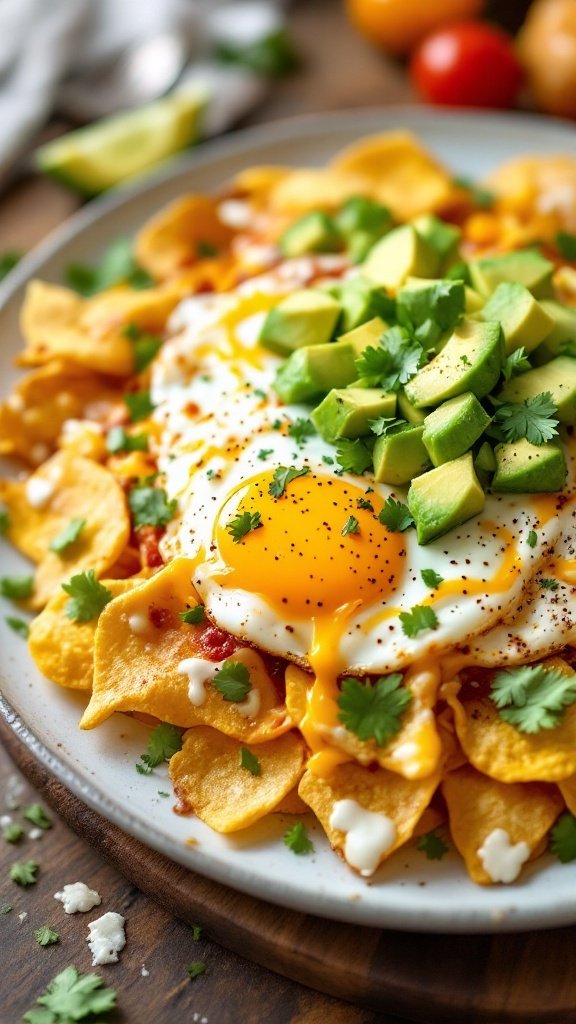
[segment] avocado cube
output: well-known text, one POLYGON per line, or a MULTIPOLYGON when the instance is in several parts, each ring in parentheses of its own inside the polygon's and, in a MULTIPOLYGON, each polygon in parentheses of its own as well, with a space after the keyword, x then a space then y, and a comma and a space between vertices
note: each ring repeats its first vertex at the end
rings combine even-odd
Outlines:
POLYGON ((557 415, 560 422, 570 425, 576 424, 576 359, 566 356, 558 356, 549 362, 539 367, 512 378, 502 389, 498 395, 498 399, 505 402, 523 402, 543 392, 549 392, 557 408, 557 415))
POLYGON ((423 442, 430 456, 433 465, 437 466, 457 458, 468 450, 482 434, 492 420, 473 393, 468 392, 449 400, 441 405, 426 417, 423 428, 423 442))
POLYGON ((395 302, 381 286, 375 285, 362 276, 358 276, 342 283, 333 294, 340 304, 342 309, 340 326, 346 333, 378 316, 386 320, 395 317, 395 302))
POLYGON ((532 354, 532 361, 539 366, 549 361, 561 352, 563 347, 566 343, 573 342, 576 346, 576 308, 565 305, 552 300, 543 300, 541 305, 548 316, 552 319, 553 327, 544 340, 532 354))
POLYGON ((259 344, 281 355, 287 355, 292 351, 301 347, 322 344, 330 341, 340 315, 340 305, 333 297, 319 290, 303 289, 293 293, 268 312, 259 337, 259 344))
POLYGON ((467 453, 459 458, 446 463, 414 479, 408 492, 407 503, 416 525, 418 543, 424 545, 446 533, 482 511, 485 501, 485 495, 475 472, 471 453, 467 453))
POLYGON ((527 352, 533 351, 552 330, 553 321, 542 306, 524 286, 516 282, 502 282, 497 287, 484 306, 482 318, 489 321, 499 321, 503 330, 507 355, 523 346, 527 352))
POLYGON ((410 276, 405 285, 398 291, 397 306, 400 322, 404 316, 415 326, 419 326, 430 319, 443 331, 452 330, 462 317, 465 309, 465 287, 462 281, 451 281, 443 279, 421 279, 410 276))
POLYGON ((406 384, 405 389, 408 400, 418 408, 434 407, 451 398, 469 391, 481 398, 490 393, 498 381, 504 357, 504 342, 499 322, 478 322, 465 318, 451 336, 441 351, 406 384))
POLYGON ((396 409, 396 395, 377 388, 350 388, 343 389, 332 389, 312 413, 311 418, 320 435, 328 442, 333 443, 340 438, 355 438, 371 434, 370 421, 379 417, 393 417, 396 409))
POLYGON ((477 475, 485 487, 491 478, 497 467, 496 458, 492 447, 489 442, 484 441, 480 446, 474 460, 474 465, 477 475))
POLYGON ((469 286, 465 284, 465 311, 468 316, 479 313, 482 309, 484 305, 484 298, 479 293, 469 286))
POLYGON ((398 415, 409 423, 418 425, 423 424, 427 413, 426 410, 419 409, 411 403, 407 397, 402 387, 397 393, 397 405, 398 415))
POLYGON ((526 438, 517 441, 497 445, 495 449, 496 471, 492 481, 493 492, 514 493, 552 492, 562 490, 567 476, 567 466, 562 448, 551 441, 539 446, 533 445, 526 438))
POLYGON ((323 211, 312 211, 299 219, 284 231, 279 240, 279 246, 283 255, 288 258, 293 258, 310 253, 336 252, 342 250, 342 238, 333 219, 323 211))
POLYGON ((446 222, 431 214, 424 214, 412 220, 412 224, 420 235, 438 254, 440 261, 439 273, 457 256, 459 243, 461 236, 461 230, 454 225, 446 222))
POLYGON ((375 283, 395 291, 404 283, 409 276, 422 277, 435 277, 440 263, 437 252, 422 237, 412 225, 408 224, 393 230, 378 242, 370 251, 363 265, 363 275, 375 283))
POLYGON ((365 348, 376 345, 388 326, 379 316, 374 318, 359 326, 339 336, 338 343, 342 342, 346 342, 352 345, 357 357, 360 357, 365 348))
POLYGON ((524 249, 494 256, 480 257, 469 263, 472 286, 484 296, 489 296, 501 282, 516 282, 523 285, 537 298, 552 298, 552 276, 554 269, 554 264, 541 255, 536 249, 524 249))
POLYGON ((393 227, 393 220, 389 209, 372 199, 362 196, 355 196, 346 201, 341 208, 335 219, 337 227, 345 239, 349 257, 353 263, 361 262, 375 243, 393 227))
POLYGON ((357 373, 355 364, 357 353, 352 342, 339 341, 335 343, 303 347, 294 351, 277 371, 274 387, 281 400, 287 404, 314 401, 326 394, 332 388, 344 388, 356 379, 357 373))
POLYGON ((405 424, 392 433, 378 438, 374 447, 373 454, 374 475, 376 480, 391 485, 402 485, 408 483, 415 477, 427 469, 430 463, 429 456, 422 439, 423 425, 405 424))

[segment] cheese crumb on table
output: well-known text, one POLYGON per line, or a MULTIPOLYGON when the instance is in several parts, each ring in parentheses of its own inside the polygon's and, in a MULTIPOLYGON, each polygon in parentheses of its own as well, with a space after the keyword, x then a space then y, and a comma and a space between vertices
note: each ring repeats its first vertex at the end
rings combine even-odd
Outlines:
POLYGON ((79 912, 84 913, 89 911, 101 903, 101 898, 97 891, 91 889, 82 882, 76 882, 64 885, 62 890, 54 894, 54 898, 62 903, 66 914, 73 914, 79 912))
POLYGON ((92 954, 92 966, 103 965, 118 962, 119 954, 126 944, 126 940, 124 928, 125 918, 116 912, 108 912, 88 925, 89 934, 87 941, 92 954))

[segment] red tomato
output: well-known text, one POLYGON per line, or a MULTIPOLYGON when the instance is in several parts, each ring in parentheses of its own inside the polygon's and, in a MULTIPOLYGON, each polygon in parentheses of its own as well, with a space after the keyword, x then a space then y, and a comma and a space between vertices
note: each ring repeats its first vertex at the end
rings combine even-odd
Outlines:
POLYGON ((511 39, 501 30, 480 22, 471 21, 452 24, 427 36, 414 53, 410 66, 411 80, 421 96, 431 103, 443 105, 500 108, 510 107, 514 104, 522 79, 522 71, 514 51, 511 39))

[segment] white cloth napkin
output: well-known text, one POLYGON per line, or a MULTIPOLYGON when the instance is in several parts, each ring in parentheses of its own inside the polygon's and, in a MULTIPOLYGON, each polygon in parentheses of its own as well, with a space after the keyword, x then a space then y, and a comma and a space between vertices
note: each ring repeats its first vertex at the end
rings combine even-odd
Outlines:
POLYGON ((206 89, 209 99, 204 125, 204 136, 221 132, 262 98, 268 83, 245 67, 223 65, 210 58, 216 41, 245 46, 283 27, 283 0, 0 0, 0 186, 8 180, 17 162, 53 111, 72 108, 82 114, 82 94, 98 100, 98 89, 106 89, 108 72, 127 49, 166 33, 175 34, 186 50, 188 64, 178 85, 198 84, 206 89))

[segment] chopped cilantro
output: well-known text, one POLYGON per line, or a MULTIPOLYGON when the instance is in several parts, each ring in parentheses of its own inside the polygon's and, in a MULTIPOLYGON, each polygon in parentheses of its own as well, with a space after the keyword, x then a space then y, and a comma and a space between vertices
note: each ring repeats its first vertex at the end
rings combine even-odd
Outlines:
POLYGON ((66 282, 70 287, 84 296, 88 297, 119 283, 125 283, 135 289, 151 288, 154 280, 134 261, 132 242, 126 238, 117 238, 106 250, 100 263, 96 266, 79 263, 72 263, 66 269, 65 274, 66 282))
POLYGON ((177 505, 176 500, 169 500, 164 489, 144 485, 135 487, 129 492, 128 502, 133 518, 135 528, 145 525, 158 526, 164 526, 173 518, 177 505))
POLYGON ((445 579, 442 577, 432 569, 423 569, 421 572, 421 577, 426 586, 430 587, 432 589, 437 589, 445 579))
POLYGON ((388 391, 396 391, 414 376, 425 360, 423 347, 413 340, 404 327, 394 326, 383 333, 377 348, 370 346, 363 351, 356 363, 357 374, 370 387, 381 387, 388 391))
POLYGON ((107 434, 106 445, 107 450, 112 453, 127 453, 135 451, 148 451, 148 439, 147 435, 143 433, 134 435, 128 434, 123 427, 119 426, 110 429, 107 434))
POLYGON ((69 1024, 73 1021, 79 1021, 89 1017, 98 1017, 98 1024, 103 1024, 101 1016, 116 1007, 116 994, 113 989, 105 988, 103 980, 96 974, 82 974, 73 966, 69 966, 57 975, 48 985, 45 993, 36 1000, 41 1009, 32 1009, 25 1014, 22 1019, 26 1024, 69 1024))
POLYGON ((49 546, 50 550, 56 553, 61 553, 74 544, 79 538, 86 524, 86 518, 72 518, 69 522, 55 538, 50 542, 49 546))
POLYGON ((307 438, 314 435, 316 432, 315 428, 311 420, 304 417, 299 418, 288 426, 288 435, 296 441, 299 446, 303 445, 307 438))
POLYGON ((561 815, 554 826, 551 831, 551 852, 563 863, 568 863, 576 860, 576 818, 572 814, 567 812, 561 815))
POLYGON ((402 715, 412 699, 410 693, 402 684, 403 676, 399 673, 381 677, 373 684, 351 677, 343 680, 338 700, 339 720, 362 741, 374 739, 378 745, 385 746, 400 729, 402 715))
POLYGON ((426 342, 426 346, 435 345, 443 332, 452 331, 465 313, 465 290, 462 281, 442 279, 423 288, 413 289, 400 289, 397 301, 397 313, 399 322, 413 329, 416 328, 416 337, 418 341, 426 342))
POLYGON ((265 401, 266 397, 267 399, 267 393, 263 389, 258 387, 254 387, 253 394, 265 401))
POLYGON ((538 585, 540 589, 554 591, 558 590, 559 584, 557 580, 553 578, 539 578, 538 581, 538 585))
POLYGON ((497 707, 502 718, 521 732, 536 733, 543 729, 553 729, 559 724, 565 709, 576 701, 576 678, 572 675, 568 675, 555 668, 547 668, 542 665, 527 665, 511 669, 497 672, 493 679, 490 697, 497 707))
POLYGON ((303 821, 297 821, 285 834, 283 838, 284 843, 291 851, 297 855, 305 855, 314 851, 314 846, 312 842, 309 838, 303 821))
POLYGON ((323 455, 322 458, 323 463, 327 465, 332 465, 334 464, 334 460, 331 456, 323 455))
POLYGON ((260 776, 262 773, 261 765, 258 759, 251 751, 244 747, 242 747, 240 753, 240 766, 245 769, 255 776, 260 776))
POLYGON ((257 457, 260 461, 264 461, 273 453, 273 449, 260 449, 257 455, 257 457))
POLYGON ((185 623, 195 625, 202 623, 205 619, 205 609, 203 605, 199 604, 187 609, 179 614, 180 619, 185 623))
POLYGON ((156 356, 163 343, 161 338, 144 331, 137 324, 131 323, 123 327, 123 334, 133 342, 134 364, 134 372, 138 374, 144 371, 156 356))
POLYGON ((242 662, 226 659, 213 680, 213 685, 222 695, 224 700, 237 703, 244 701, 252 688, 249 670, 242 662))
POLYGON ((358 521, 352 514, 348 519, 344 525, 341 532, 342 536, 345 536, 349 534, 356 534, 360 532, 360 527, 358 521))
POLYGON ((201 926, 197 925, 192 925, 192 939, 194 942, 198 942, 201 936, 202 930, 201 926))
POLYGON ((68 583, 62 584, 62 589, 71 597, 66 606, 66 613, 69 619, 79 622, 88 622, 98 617, 106 605, 112 598, 112 593, 96 579, 95 571, 92 569, 85 572, 72 576, 68 583))
POLYGON ((466 354, 462 354, 460 357, 460 361, 467 367, 472 365, 470 361, 470 360, 466 354))
POLYGON ((519 375, 531 369, 531 365, 526 355, 525 348, 522 346, 512 352, 505 360, 503 368, 504 381, 508 381, 514 377, 519 375))
POLYGON ((526 402, 508 403, 503 403, 497 406, 494 417, 494 425, 504 441, 512 442, 525 438, 532 444, 539 446, 550 440, 558 434, 558 421, 555 417, 557 410, 549 392, 544 392, 527 399, 526 402))
POLYGON ((127 408, 131 422, 137 422, 149 417, 153 411, 155 407, 152 401, 148 390, 141 390, 124 394, 124 402, 127 408))
POLYGON ((58 943, 60 937, 58 933, 54 931, 47 926, 42 926, 34 931, 34 936, 37 943, 41 946, 46 946, 58 943))
POLYGON ((205 963, 197 961, 199 962, 194 962, 188 965, 186 969, 188 975, 191 981, 192 980, 205 973, 207 969, 205 963))
POLYGON ((556 233, 555 239, 557 248, 560 254, 567 260, 572 261, 576 260, 576 235, 562 230, 561 230, 556 233))
POLYGON ((157 791, 157 792, 159 796, 163 798, 167 798, 170 796, 169 792, 160 790, 157 791))
POLYGON ((8 250, 0 253, 0 281, 2 281, 7 275, 19 262, 23 256, 22 252, 15 250, 8 250))
POLYGON ((221 62, 243 66, 256 73, 268 77, 280 77, 293 71, 299 66, 299 57, 289 36, 284 29, 275 29, 272 33, 245 41, 220 40, 216 43, 214 56, 221 62))
POLYGON ((13 863, 10 869, 9 875, 11 880, 21 887, 27 887, 36 883, 36 876, 40 866, 35 861, 22 861, 13 863))
POLYGON ((24 639, 28 639, 29 635, 29 625, 25 620, 11 616, 6 616, 5 621, 12 631, 24 639))
POLYGON ((140 755, 141 764, 137 762, 136 769, 139 774, 147 775, 151 773, 154 768, 167 761, 182 748, 182 734, 176 726, 168 723, 162 723, 153 729, 149 737, 146 752, 140 755))
POLYGON ((353 440, 348 438, 341 438, 336 443, 336 449, 337 453, 336 460, 337 463, 343 471, 360 475, 366 471, 372 464, 372 450, 364 441, 359 438, 353 440))
POLYGON ((372 513, 374 512, 374 508, 372 503, 368 499, 362 498, 357 498, 357 507, 361 509, 366 510, 372 513))
POLYGON ((8 512, 5 507, 0 507, 0 534, 5 534, 8 530, 10 526, 10 517, 8 512))
POLYGON ((530 548, 535 548, 538 542, 538 535, 535 530, 531 530, 526 539, 526 542, 530 548))
POLYGON ((435 630, 438 626, 438 619, 433 609, 428 606, 414 606, 410 612, 401 612, 399 615, 403 633, 410 638, 414 638, 421 632, 428 629, 435 630))
POLYGON ((15 823, 11 823, 4 827, 2 833, 2 837, 7 843, 14 844, 18 843, 22 838, 24 834, 24 829, 19 825, 15 823))
POLYGON ((417 850, 423 852, 428 860, 441 860, 449 850, 449 846, 434 830, 419 837, 416 846, 417 850))
POLYGON ((46 830, 51 828, 53 823, 40 804, 35 803, 28 806, 23 812, 23 817, 34 825, 42 829, 46 830))
POLYGON ((459 176, 453 179, 453 184, 458 187, 467 191, 473 204, 480 208, 485 208, 492 205, 494 201, 494 194, 484 187, 480 186, 470 179, 464 176, 459 176))
POLYGON ((378 437, 383 437, 392 435, 402 430, 408 424, 405 420, 392 417, 379 417, 376 419, 369 421, 369 425, 372 432, 378 437))
POLYGON ((273 481, 269 486, 268 490, 271 496, 275 498, 279 498, 283 495, 288 484, 297 478, 309 474, 309 467, 303 467, 297 470, 294 466, 288 467, 280 466, 274 472, 273 477, 273 481))
POLYGON ((245 511, 238 514, 227 523, 226 530, 231 536, 234 543, 240 543, 245 536, 250 532, 262 527, 261 516, 260 512, 252 512, 245 511))
POLYGON ((5 915, 11 912, 12 912, 13 908, 11 904, 5 903, 1 904, 0 905, 0 915, 5 915))
POLYGON ((391 532, 403 532, 414 525, 414 520, 408 508, 405 504, 390 497, 386 501, 378 516, 379 522, 386 527, 391 532))
POLYGON ((14 600, 24 600, 32 595, 34 581, 33 576, 29 576, 13 577, 8 576, 0 578, 0 594, 4 597, 14 600))

